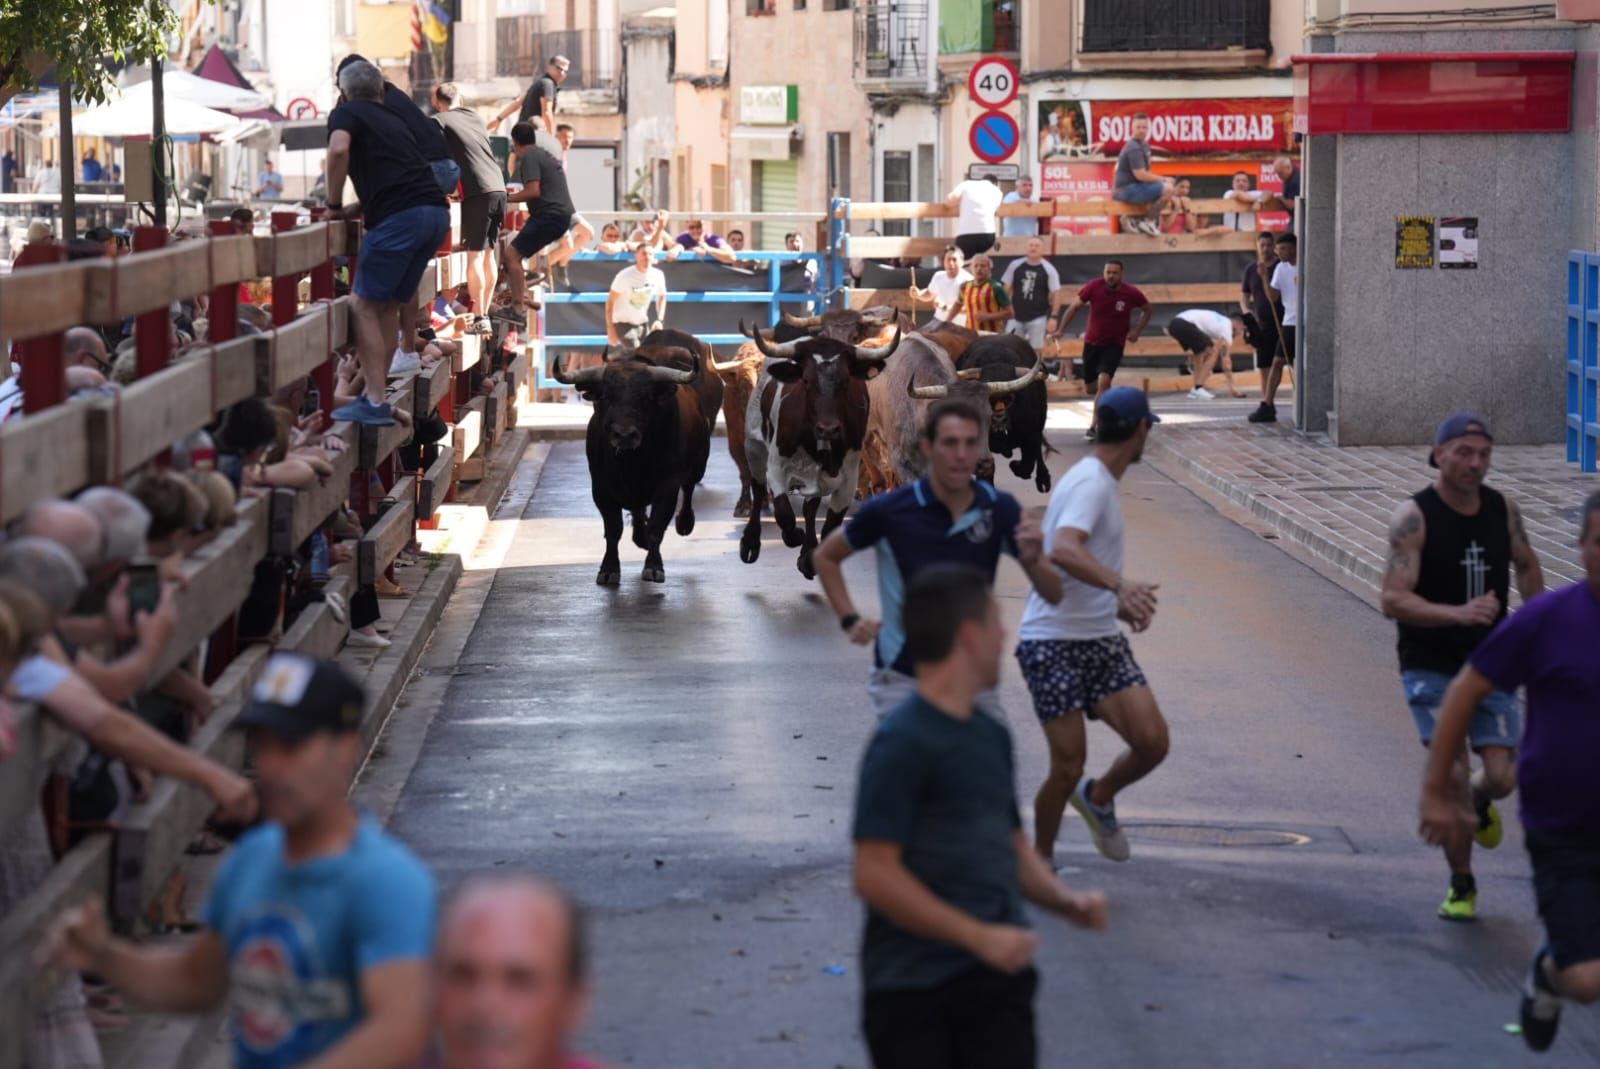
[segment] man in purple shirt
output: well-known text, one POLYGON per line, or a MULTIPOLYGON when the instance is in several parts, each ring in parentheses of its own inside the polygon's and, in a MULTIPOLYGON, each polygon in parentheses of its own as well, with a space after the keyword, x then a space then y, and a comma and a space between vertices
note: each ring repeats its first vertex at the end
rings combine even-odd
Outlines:
POLYGON ((1530 600, 1479 644, 1449 688, 1438 713, 1419 809, 1423 837, 1436 844, 1468 834, 1477 824, 1477 816, 1452 795, 1451 760, 1464 743, 1473 711, 1492 691, 1526 687, 1526 726, 1517 766, 1522 821, 1533 870, 1533 883, 1547 942, 1536 952, 1520 1004, 1523 1040, 1532 1050, 1545 1051, 1554 1040, 1564 998, 1587 1005, 1600 1000, 1600 776, 1596 775, 1596 756, 1600 751, 1600 575, 1600 491, 1585 501, 1579 545, 1587 580, 1530 600))
POLYGON ((686 231, 676 236, 676 243, 686 251, 702 254, 721 263, 733 263, 735 259, 734 251, 716 234, 706 230, 704 222, 697 218, 690 218, 686 225, 686 231))

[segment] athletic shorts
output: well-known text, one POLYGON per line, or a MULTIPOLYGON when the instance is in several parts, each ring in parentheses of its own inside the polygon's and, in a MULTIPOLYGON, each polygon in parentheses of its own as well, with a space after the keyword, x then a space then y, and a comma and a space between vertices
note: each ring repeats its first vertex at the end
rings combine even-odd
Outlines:
POLYGON ((415 296, 423 273, 449 232, 449 212, 442 204, 412 207, 395 213, 364 233, 361 241, 353 288, 355 295, 369 301, 384 303, 409 302, 415 296))
POLYGON ((1290 325, 1283 325, 1279 336, 1278 355, 1283 357, 1288 365, 1292 366, 1295 361, 1296 326, 1290 325))
POLYGON ((1600 835, 1576 836, 1530 830, 1524 836, 1532 863, 1534 888, 1538 907, 1552 955, 1558 968, 1565 969, 1582 963, 1600 960, 1600 835))
MULTIPOLYGON (((893 668, 874 668, 869 678, 867 692, 875 713, 880 720, 916 693, 916 679, 893 668)), ((999 700, 998 688, 990 688, 979 693, 974 703, 1003 722, 1007 720, 1005 711, 999 700)))
POLYGON ((1113 193, 1113 199, 1120 202, 1136 205, 1149 205, 1159 200, 1166 188, 1166 183, 1159 181, 1134 182, 1116 189, 1113 193))
POLYGON ((648 330, 648 324, 632 324, 613 321, 612 328, 618 339, 618 343, 625 351, 631 351, 639 347, 648 330))
POLYGON ((1006 333, 1022 337, 1036 350, 1042 350, 1046 341, 1045 336, 1048 316, 1042 316, 1024 321, 1015 319, 1007 321, 1006 333))
POLYGON ((463 246, 470 251, 479 251, 491 248, 495 245, 502 226, 507 204, 505 191, 483 193, 468 197, 461 202, 461 238, 463 246))
POLYGON ((1083 347, 1080 363, 1080 373, 1084 382, 1092 388, 1100 375, 1113 376, 1119 368, 1124 355, 1124 343, 1095 344, 1086 342, 1083 347))
POLYGON ((987 252, 997 243, 995 234, 977 233, 957 235, 953 243, 960 249, 964 257, 969 260, 978 254, 987 252))
POLYGON ((983 1067, 987 1069, 1035 1069, 1038 1059, 1033 1003, 1037 985, 1037 973, 1031 966, 1012 976, 979 964, 934 987, 866 992, 863 1005, 862 1032, 875 1069, 929 1069, 933 1067, 983 1067))
POLYGON ((1180 344, 1185 351, 1197 355, 1204 353, 1210 349, 1215 343, 1214 339, 1190 321, 1180 318, 1175 318, 1166 326, 1166 333, 1180 344))
POLYGON ((1119 634, 1084 640, 1022 640, 1015 652, 1041 724, 1080 710, 1090 719, 1098 719, 1094 709, 1104 698, 1132 687, 1148 686, 1147 680, 1134 659, 1126 635, 1119 634))
POLYGON ((523 260, 527 259, 549 245, 561 239, 569 231, 569 220, 564 218, 537 216, 530 215, 527 221, 511 242, 512 247, 523 260))
MULTIPOLYGON (((1516 748, 1520 743, 1522 732, 1522 711, 1514 694, 1495 690, 1474 711, 1469 733, 1470 746, 1475 750, 1490 746, 1516 748)), ((1447 673, 1425 670, 1402 670, 1402 680, 1408 703, 1424 746, 1430 743, 1434 728, 1437 710, 1453 677, 1447 673)))

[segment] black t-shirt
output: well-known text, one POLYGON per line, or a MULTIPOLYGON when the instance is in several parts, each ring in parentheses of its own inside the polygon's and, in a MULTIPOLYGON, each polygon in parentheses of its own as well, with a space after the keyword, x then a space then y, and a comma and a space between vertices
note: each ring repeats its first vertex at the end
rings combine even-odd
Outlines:
POLYGON ((425 160, 429 161, 450 158, 449 149, 442 132, 407 94, 391 83, 385 81, 384 106, 400 117, 412 134, 425 160))
POLYGON ((518 159, 513 178, 525 186, 532 182, 540 182, 540 193, 537 199, 526 203, 530 216, 569 219, 576 211, 569 192, 565 173, 558 158, 537 143, 529 147, 518 159))
POLYGON ((559 88, 553 78, 546 74, 537 78, 532 84, 529 91, 525 96, 519 116, 519 121, 527 121, 531 119, 537 119, 542 116, 542 100, 547 99, 551 101, 552 111, 554 110, 559 92, 559 88))
MULTIPOLYGON (((1448 507, 1432 485, 1412 497, 1425 519, 1424 541, 1415 593, 1434 604, 1461 605, 1491 591, 1500 599, 1500 619, 1505 617, 1510 587, 1511 551, 1508 508, 1502 494, 1482 486, 1479 512, 1469 517, 1448 507)), ((1401 669, 1434 671, 1454 676, 1474 649, 1494 627, 1415 627, 1400 623, 1398 648, 1401 669)))
MULTIPOLYGON (((1015 797, 1013 743, 1005 725, 980 710, 963 722, 943 712, 916 695, 886 716, 869 744, 861 766, 852 837, 857 841, 885 841, 901 845, 903 865, 936 897, 983 922, 1025 925, 1013 834, 1021 825, 1015 797)), ((925 989, 942 984, 980 962, 965 949, 908 932, 869 908, 862 949, 863 984, 867 992, 925 989)))
POLYGON ((461 168, 464 193, 468 197, 505 190, 505 183, 501 167, 493 152, 485 123, 476 112, 465 108, 456 108, 434 115, 433 120, 443 131, 451 156, 461 168))
POLYGON ((1011 285, 1014 296, 1014 319, 1024 322, 1049 315, 1051 290, 1050 273, 1043 262, 1037 265, 1023 262, 1017 265, 1012 275, 1011 285))
POLYGON ((1300 196, 1301 182, 1301 173, 1299 168, 1294 168, 1290 176, 1284 181, 1281 196, 1283 200, 1291 202, 1300 196))
MULTIPOLYGON (((433 205, 444 206, 445 200, 429 165, 403 119, 388 107, 373 101, 347 101, 335 108, 328 118, 328 131, 345 130, 351 137, 350 176, 362 206, 366 225, 373 228, 390 215, 413 207, 433 205)), ((425 122, 439 137, 442 143, 443 136, 436 126, 425 122)))

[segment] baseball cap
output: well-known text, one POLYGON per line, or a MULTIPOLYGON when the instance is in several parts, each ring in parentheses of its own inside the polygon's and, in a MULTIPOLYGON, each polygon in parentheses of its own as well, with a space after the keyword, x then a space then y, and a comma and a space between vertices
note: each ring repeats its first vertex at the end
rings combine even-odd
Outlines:
POLYGON ((1129 386, 1111 388, 1101 396, 1097 404, 1100 425, 1110 430, 1136 428, 1140 421, 1147 419, 1153 424, 1162 420, 1150 409, 1147 396, 1142 390, 1129 386))
POLYGON ((336 662, 280 652, 270 658, 255 685, 249 701, 234 723, 236 727, 261 729, 288 742, 297 742, 318 731, 349 732, 359 729, 364 705, 364 690, 336 662))
MULTIPOLYGON (((1493 437, 1488 428, 1487 422, 1474 413, 1462 411, 1449 416, 1441 423, 1437 431, 1434 444, 1435 448, 1455 439, 1470 435, 1479 435, 1493 442, 1493 437)), ((1439 467, 1431 449, 1428 456, 1429 467, 1439 467)))

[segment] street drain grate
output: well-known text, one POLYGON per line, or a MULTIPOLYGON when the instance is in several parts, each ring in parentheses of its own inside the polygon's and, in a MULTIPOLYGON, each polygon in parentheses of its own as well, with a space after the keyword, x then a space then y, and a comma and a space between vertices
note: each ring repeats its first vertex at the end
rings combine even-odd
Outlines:
POLYGON ((1297 832, 1265 828, 1215 826, 1199 824, 1147 823, 1122 822, 1122 826, 1132 840, 1195 846, 1224 847, 1277 847, 1306 845, 1312 841, 1311 837, 1297 832))

